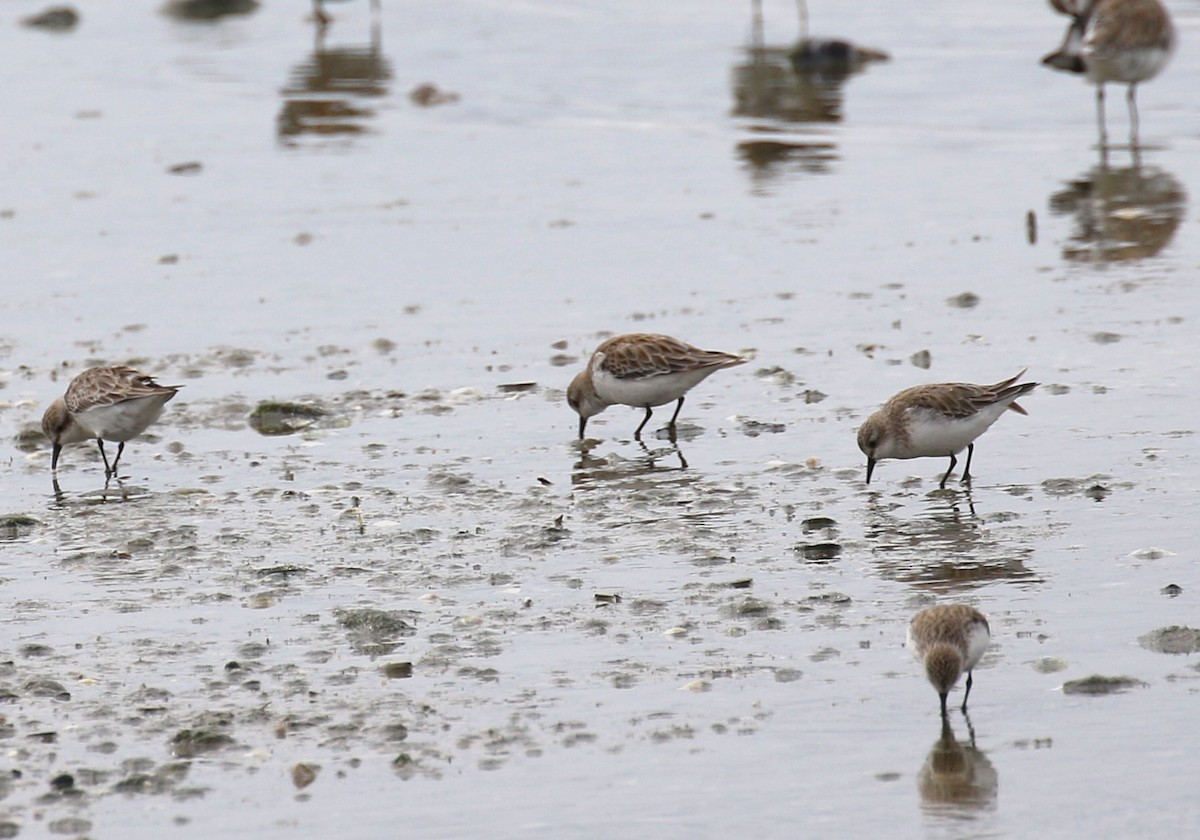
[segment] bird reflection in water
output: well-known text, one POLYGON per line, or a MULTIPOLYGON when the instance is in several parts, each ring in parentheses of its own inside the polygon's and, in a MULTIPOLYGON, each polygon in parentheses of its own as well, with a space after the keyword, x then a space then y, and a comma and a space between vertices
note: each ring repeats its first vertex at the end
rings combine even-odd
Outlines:
MULTIPOLYGON (((838 123, 842 120, 843 86, 850 77, 863 71, 869 63, 888 60, 887 53, 859 46, 845 40, 810 38, 807 33, 807 16, 804 0, 798 0, 801 34, 799 41, 791 47, 772 47, 765 44, 760 0, 753 0, 752 42, 746 51, 746 61, 733 67, 734 116, 759 120, 774 120, 793 125, 838 123)), ((770 177, 778 167, 793 167, 809 173, 825 173, 837 159, 835 143, 825 139, 803 140, 779 137, 785 126, 756 124, 750 128, 757 133, 778 135, 743 142, 738 145, 738 154, 757 177, 770 177)))
POLYGON ((94 505, 121 502, 139 501, 149 497, 151 493, 147 487, 134 485, 126 485, 121 478, 106 478, 104 487, 88 491, 66 492, 62 488, 56 476, 52 480, 53 499, 48 506, 53 510, 68 510, 71 506, 86 505, 94 505))
POLYGON ((171 0, 162 8, 165 15, 183 21, 215 21, 228 16, 247 15, 257 10, 261 4, 256 0, 171 0))
POLYGON ((589 439, 579 443, 580 459, 573 465, 572 485, 583 487, 600 482, 627 480, 637 481, 653 476, 657 477, 672 473, 685 473, 690 466, 677 444, 652 449, 642 441, 637 441, 643 452, 642 456, 634 458, 624 458, 614 454, 604 457, 596 457, 590 454, 599 441, 589 439))
POLYGON ((948 718, 942 717, 941 734, 928 754, 918 774, 918 786, 922 808, 928 813, 958 818, 983 810, 994 809, 998 796, 998 774, 991 762, 975 745, 975 734, 968 717, 967 726, 970 740, 961 744, 956 738, 948 718))
POLYGON ((1050 196, 1049 205, 1052 216, 1072 216, 1075 228, 1063 246, 1063 259, 1079 263, 1102 263, 1134 261, 1156 256, 1172 240, 1185 215, 1187 196, 1184 186, 1171 174, 1153 166, 1142 166, 1137 155, 1127 168, 1111 168, 1103 154, 1100 163, 1050 196))
POLYGON ((882 496, 868 498, 865 536, 871 541, 874 565, 885 579, 906 583, 925 591, 947 594, 960 593, 993 582, 1035 581, 1039 578, 1025 563, 1033 552, 1019 527, 1008 532, 1002 523, 986 523, 975 514, 969 491, 934 491, 927 496, 927 506, 915 516, 902 505, 882 496))
POLYGON ((283 105, 277 121, 277 136, 284 145, 296 146, 303 135, 312 135, 319 138, 347 140, 370 131, 367 123, 376 114, 372 101, 387 96, 392 75, 391 64, 383 54, 379 21, 376 17, 372 22, 369 43, 359 45, 327 47, 325 43, 325 26, 318 26, 313 54, 293 69, 287 86, 282 89, 283 105))

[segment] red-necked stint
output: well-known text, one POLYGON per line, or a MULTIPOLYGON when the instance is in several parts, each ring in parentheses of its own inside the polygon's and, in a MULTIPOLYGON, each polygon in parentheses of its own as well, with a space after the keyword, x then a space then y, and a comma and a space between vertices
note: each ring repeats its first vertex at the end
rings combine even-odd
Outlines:
POLYGON ((669 336, 635 332, 610 338, 596 348, 587 365, 571 382, 567 394, 569 406, 579 414, 579 437, 583 440, 588 419, 616 403, 645 409, 645 414, 633 437, 639 440, 642 430, 651 417, 653 408, 678 401, 668 428, 673 440, 676 421, 688 391, 717 370, 743 364, 747 359, 730 353, 702 350, 669 336))
POLYGON ((127 366, 89 368, 71 381, 63 397, 55 399, 45 411, 42 421, 43 432, 52 444, 52 470, 56 470, 63 445, 95 439, 105 464, 106 478, 114 477, 126 442, 140 434, 159 417, 166 402, 173 398, 181 386, 162 386, 151 377, 127 366), (119 442, 116 458, 110 466, 103 445, 104 440, 119 442))
POLYGON ((972 673, 990 642, 990 630, 986 616, 969 605, 951 604, 930 607, 919 612, 910 623, 907 635, 907 644, 916 659, 923 664, 927 678, 939 694, 942 716, 946 715, 947 695, 965 670, 967 674, 962 710, 966 712, 969 695, 973 682, 972 673))
POLYGON ((857 434, 858 447, 867 457, 866 481, 869 485, 876 462, 886 459, 907 459, 925 457, 950 457, 950 465, 939 485, 942 489, 957 463, 956 454, 967 448, 968 456, 961 482, 968 483, 975 441, 1008 409, 1020 414, 1028 414, 1015 400, 1037 387, 1037 382, 1017 383, 1024 370, 1012 378, 987 386, 962 383, 944 383, 913 386, 897 393, 863 423, 857 434))

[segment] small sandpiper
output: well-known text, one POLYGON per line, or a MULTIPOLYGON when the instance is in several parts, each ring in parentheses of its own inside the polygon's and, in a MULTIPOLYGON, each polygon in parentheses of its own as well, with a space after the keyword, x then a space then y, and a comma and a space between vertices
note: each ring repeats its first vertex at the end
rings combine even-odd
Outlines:
POLYGON ((652 415, 652 408, 677 401, 675 411, 667 428, 670 436, 674 441, 676 421, 688 391, 717 370, 743 364, 747 359, 730 353, 702 350, 674 338, 659 334, 636 333, 616 336, 605 341, 595 349, 586 368, 573 379, 567 393, 569 406, 579 414, 579 438, 583 440, 588 419, 616 403, 645 409, 645 414, 633 437, 639 441, 642 430, 652 415))
POLYGON ((72 380, 63 396, 53 401, 45 412, 42 421, 43 432, 52 444, 52 470, 56 470, 59 456, 64 445, 93 439, 97 442, 105 467, 106 478, 114 477, 126 442, 139 435, 159 417, 166 402, 173 398, 181 386, 160 386, 152 377, 127 366, 88 368, 72 380), (117 454, 110 466, 103 445, 104 440, 119 442, 117 454))

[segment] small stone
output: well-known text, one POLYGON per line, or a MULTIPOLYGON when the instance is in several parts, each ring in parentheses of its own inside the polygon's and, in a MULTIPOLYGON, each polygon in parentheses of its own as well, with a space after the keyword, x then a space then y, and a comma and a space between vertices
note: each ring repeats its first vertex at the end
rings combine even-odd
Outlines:
POLYGON ((74 29, 78 24, 80 17, 77 11, 69 6, 54 6, 39 13, 25 18, 21 21, 23 25, 33 28, 39 28, 50 31, 65 32, 74 29))
POLYGON ((385 664, 382 669, 385 677, 392 679, 411 678, 413 674, 413 666, 411 661, 406 662, 394 662, 385 664))
POLYGON ((1058 672, 1064 670, 1068 667, 1068 662, 1064 659, 1060 657, 1043 657, 1033 662, 1033 667, 1036 672, 1045 674, 1058 672))
POLYGON ((963 292, 958 295, 948 298, 947 302, 950 306, 958 308, 972 308, 978 305, 982 299, 973 292, 963 292))
POLYGON ((306 763, 297 763, 292 770, 292 781, 294 786, 298 789, 303 789, 309 786, 316 780, 319 769, 317 765, 306 763))
POLYGON ((428 107, 456 103, 460 98, 459 93, 442 90, 432 83, 424 83, 411 90, 408 97, 415 104, 422 107, 428 107))

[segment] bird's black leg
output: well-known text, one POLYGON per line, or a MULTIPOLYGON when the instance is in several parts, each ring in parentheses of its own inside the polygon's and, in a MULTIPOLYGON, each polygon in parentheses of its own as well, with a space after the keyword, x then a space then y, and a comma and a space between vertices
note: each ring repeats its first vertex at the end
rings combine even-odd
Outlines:
POLYGON ((109 464, 103 444, 103 440, 97 437, 97 443, 105 465, 105 472, 106 478, 111 477, 113 471, 109 464))
POLYGON ((671 442, 675 442, 676 438, 676 421, 684 403, 684 398, 682 395, 678 400, 676 408, 668 425, 669 438, 671 442))
POLYGON ((955 454, 950 454, 950 464, 948 470, 942 478, 939 487, 941 489, 945 489, 945 485, 947 480, 957 464, 957 460, 955 454))
POLYGON ((117 466, 124 449, 125 441, 120 441, 118 448, 117 455, 112 464, 112 473, 115 478, 117 471, 117 466))
POLYGON ((939 695, 941 704, 941 714, 944 719, 948 717, 947 712, 947 694, 943 693, 939 695))
POLYGON ((968 671, 965 687, 964 699, 961 710, 965 715, 967 708, 967 702, 973 682, 973 677, 972 672, 968 671))
POLYGON ((1107 151, 1107 138, 1104 103, 1105 101, 1104 86, 1102 83, 1097 86, 1097 108, 1100 145, 1102 152, 1107 151))
POLYGON ((646 413, 641 423, 637 428, 634 435, 635 440, 641 440, 641 431, 650 419, 652 415, 652 410, 650 406, 646 406, 646 413))
POLYGON ((1136 101, 1136 84, 1130 84, 1128 88, 1127 97, 1130 119, 1130 127, 1131 149, 1137 149, 1139 145, 1139 122, 1136 101))
POLYGON ((668 422, 667 427, 667 439, 672 443, 676 442, 676 433, 674 433, 674 422, 679 415, 679 409, 683 409, 683 397, 679 397, 679 402, 676 403, 676 413, 671 415, 671 422, 668 422))
POLYGON ((962 476, 961 483, 969 483, 971 478, 970 473, 970 467, 973 454, 974 444, 970 443, 968 446, 968 455, 963 477, 962 476))

